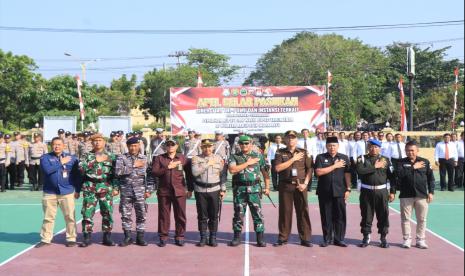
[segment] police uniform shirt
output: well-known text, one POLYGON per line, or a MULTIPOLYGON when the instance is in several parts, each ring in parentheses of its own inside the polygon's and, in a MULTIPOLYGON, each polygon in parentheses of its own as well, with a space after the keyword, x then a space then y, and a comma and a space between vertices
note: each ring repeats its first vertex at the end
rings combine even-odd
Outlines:
POLYGON ((339 139, 338 143, 339 143, 338 153, 349 156, 350 153, 349 144, 348 140, 344 139, 345 140, 339 139))
POLYGON ((222 159, 226 161, 229 159, 230 147, 230 146, 227 140, 222 140, 220 141, 215 141, 214 148, 213 146, 213 151, 215 155, 219 155, 222 159))
POLYGON ((183 149, 183 153, 186 157, 190 159, 194 156, 198 155, 201 153, 200 144, 200 139, 193 138, 195 139, 190 139, 185 141, 183 149))
POLYGON ((296 148, 293 154, 287 149, 282 149, 278 150, 275 156, 275 166, 288 161, 292 158, 294 154, 299 153, 304 153, 304 158, 298 161, 296 161, 290 166, 284 170, 279 173, 279 182, 282 183, 293 184, 297 184, 297 181, 299 182, 298 184, 303 184, 306 177, 307 172, 311 169, 312 165, 312 161, 310 157, 308 157, 307 152, 303 149, 296 148), (297 169, 297 176, 293 176, 292 173, 293 169, 297 169))
POLYGON ((456 142, 457 146, 457 154, 458 158, 464 158, 464 140, 460 140, 456 142))
POLYGON ((268 164, 272 165, 271 164, 271 160, 272 162, 275 158, 276 154, 279 149, 283 149, 287 147, 286 146, 285 144, 280 144, 272 143, 269 148, 268 150, 267 157, 268 164))
POLYGON ((165 147, 165 139, 153 139, 151 142, 151 147, 152 155, 154 156, 158 156, 163 154, 166 152, 165 147))
POLYGON ((348 156, 340 153, 337 153, 333 158, 328 152, 318 155, 315 162, 315 169, 324 168, 332 166, 337 160, 341 160, 345 161, 345 167, 336 169, 329 173, 318 177, 318 183, 316 192, 318 196, 339 197, 343 197, 346 191, 347 187, 345 179, 345 174, 350 172, 350 164, 348 156))
POLYGON ((5 164, 5 166, 8 166, 10 162, 9 153, 7 150, 7 144, 3 142, 1 142, 0 145, 0 164, 5 164))
POLYGON ((40 158, 49 151, 45 143, 41 142, 36 142, 38 143, 32 143, 30 147, 29 148, 29 164, 32 165, 39 165, 40 163, 40 158))
POLYGON ((422 198, 427 198, 428 193, 434 194, 435 181, 433 172, 429 161, 425 158, 417 157, 413 164, 409 158, 401 159, 397 169, 397 183, 394 190, 399 190, 400 192, 399 198, 413 198, 417 197, 422 198), (414 163, 424 162, 425 165, 424 168, 418 169, 414 169, 414 163))
POLYGON ((28 154, 29 143, 27 141, 21 140, 15 142, 15 150, 16 164, 25 161, 27 165, 29 161, 28 154))
POLYGON ((226 187, 225 183, 212 187, 201 187, 195 183, 198 183, 196 182, 213 184, 214 183, 220 183, 220 175, 222 170, 224 166, 223 159, 218 155, 214 155, 206 156, 202 154, 192 157, 192 173, 195 178, 194 187, 194 191, 199 192, 214 192, 220 190, 226 191, 226 187), (214 166, 209 166, 208 162, 213 159, 214 161, 214 166))

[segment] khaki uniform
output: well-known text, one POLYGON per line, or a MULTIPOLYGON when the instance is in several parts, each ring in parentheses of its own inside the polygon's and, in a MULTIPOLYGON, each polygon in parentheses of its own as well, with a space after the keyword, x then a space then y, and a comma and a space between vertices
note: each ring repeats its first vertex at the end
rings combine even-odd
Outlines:
POLYGON ((77 155, 78 153, 79 142, 78 140, 70 139, 69 138, 68 144, 69 149, 69 153, 72 155, 77 155))
POLYGON ((18 186, 22 186, 23 183, 24 185, 24 173, 27 165, 29 165, 29 144, 28 142, 23 140, 18 140, 20 141, 14 141, 12 147, 13 152, 14 152, 13 156, 15 157, 16 173, 16 182, 18 186))
POLYGON ((7 144, 2 141, 1 143, 0 141, 0 192, 4 192, 7 187, 6 186, 6 179, 7 173, 6 168, 9 166, 10 162, 9 152, 7 152, 7 144))
POLYGON ((39 190, 43 186, 42 177, 42 171, 40 168, 40 159, 43 155, 47 153, 48 149, 46 144, 42 142, 32 143, 29 148, 29 165, 28 174, 29 180, 32 186, 31 190, 39 190))
POLYGON ((110 152, 118 156, 119 155, 121 155, 127 153, 127 146, 123 143, 119 141, 115 141, 107 144, 108 150, 110 152))

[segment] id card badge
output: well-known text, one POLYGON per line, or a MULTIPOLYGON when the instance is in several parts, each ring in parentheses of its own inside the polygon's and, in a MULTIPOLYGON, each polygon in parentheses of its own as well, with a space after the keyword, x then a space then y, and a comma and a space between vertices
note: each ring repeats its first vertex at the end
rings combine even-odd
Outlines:
POLYGON ((67 178, 68 176, 68 172, 65 170, 64 169, 62 176, 63 174, 63 178, 67 178))
POLYGON ((292 168, 292 169, 291 173, 292 177, 297 177, 297 169, 296 168, 292 168))

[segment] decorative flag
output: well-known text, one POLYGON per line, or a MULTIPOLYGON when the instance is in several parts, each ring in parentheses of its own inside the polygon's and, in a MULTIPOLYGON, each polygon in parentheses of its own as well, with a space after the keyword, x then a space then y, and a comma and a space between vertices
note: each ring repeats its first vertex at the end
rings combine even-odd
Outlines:
POLYGON ((85 117, 84 105, 83 102, 81 89, 82 85, 82 81, 80 80, 79 76, 77 76, 75 77, 77 84, 77 88, 79 100, 80 113, 80 117, 81 121, 84 121, 85 117))
POLYGON ((403 79, 401 75, 398 85, 398 88, 400 92, 400 96, 401 112, 401 118, 400 131, 407 131, 407 124, 405 107, 405 103, 403 85, 403 79))
POLYGON ((203 87, 203 82, 201 72, 199 67, 198 72, 197 87, 203 87))
POLYGON ((457 101, 458 87, 458 83, 459 69, 457 66, 454 70, 455 79, 455 83, 454 88, 455 86, 454 99, 454 107, 453 112, 452 125, 452 129, 455 130, 455 121, 457 106, 457 101))

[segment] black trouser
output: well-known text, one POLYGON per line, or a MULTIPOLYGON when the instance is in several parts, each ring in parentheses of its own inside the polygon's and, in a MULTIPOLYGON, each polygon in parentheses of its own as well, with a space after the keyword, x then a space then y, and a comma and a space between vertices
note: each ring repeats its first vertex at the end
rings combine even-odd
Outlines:
POLYGON ((385 236, 388 232, 389 224, 389 218, 388 197, 389 193, 387 189, 372 190, 368 189, 362 188, 360 194, 360 206, 362 219, 360 224, 361 228, 361 233, 365 235, 371 233, 371 229, 374 216, 376 213, 378 233, 385 236))
POLYGON ((9 188, 10 190, 14 190, 14 188, 16 181, 16 164, 14 163, 10 163, 10 164, 7 168, 8 175, 7 176, 7 187, 9 182, 9 188))
POLYGON ((16 181, 19 187, 20 186, 23 184, 24 184, 24 173, 26 168, 25 161, 20 161, 16 166, 16 181))
POLYGON ((357 186, 357 177, 356 166, 356 162, 352 159, 354 158, 350 158, 351 163, 350 167, 351 177, 351 184, 352 188, 356 188, 357 186))
POLYGON ((36 164, 38 165, 29 165, 28 176, 33 190, 39 190, 41 189, 43 184, 42 181, 42 170, 40 169, 40 165, 36 164))
POLYGON ((391 163, 395 171, 397 171, 397 167, 401 159, 391 158, 391 163))
POLYGON ((324 240, 328 242, 332 241, 334 236, 334 241, 339 242, 344 241, 346 229, 346 205, 344 197, 328 197, 318 196, 320 213, 323 235, 324 240))
POLYGON ((465 158, 462 157, 458 158, 458 164, 455 168, 455 183, 456 187, 463 187, 464 166, 464 159, 465 158))
POLYGON ((441 159, 440 157, 439 161, 440 177, 440 183, 441 189, 445 189, 448 188, 449 190, 453 190, 454 188, 454 160, 452 159, 447 160, 445 159, 441 159), (446 186, 446 172, 448 180, 447 183, 447 187, 446 186))
POLYGON ((271 160, 271 174, 273 189, 276 191, 278 188, 278 173, 276 172, 275 161, 276 160, 271 160))
POLYGON ((7 172, 6 169, 5 164, 0 164, 0 191, 5 191, 6 187, 6 176, 7 172))
POLYGON ((198 217, 198 226, 199 232, 206 232, 208 225, 208 229, 211 233, 213 232, 217 232, 218 227, 218 223, 219 201, 220 203, 219 197, 220 191, 216 191, 214 192, 210 192, 206 193, 200 192, 195 192, 196 204, 198 217))

